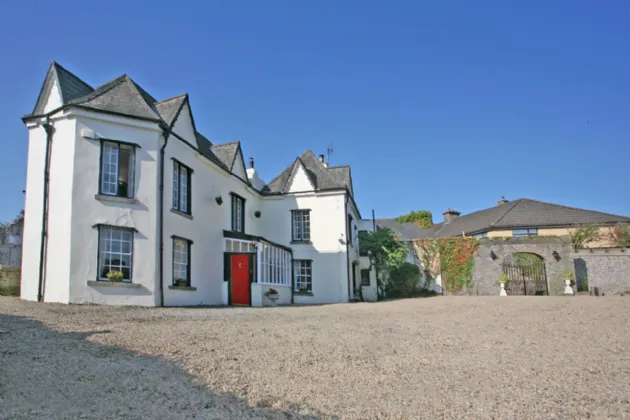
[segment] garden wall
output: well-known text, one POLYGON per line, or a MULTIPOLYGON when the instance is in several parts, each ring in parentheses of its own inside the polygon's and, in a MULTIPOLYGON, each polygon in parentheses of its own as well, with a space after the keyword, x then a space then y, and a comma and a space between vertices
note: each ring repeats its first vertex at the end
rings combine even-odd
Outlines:
POLYGON ((630 250, 625 250, 621 248, 613 248, 611 249, 591 249, 579 250, 575 252, 575 269, 577 285, 579 289, 585 282, 588 282, 588 288, 591 293, 604 296, 615 295, 630 290, 630 250))
POLYGON ((20 292, 20 268, 16 267, 8 267, 4 266, 0 272, 0 295, 10 295, 19 296, 20 292))

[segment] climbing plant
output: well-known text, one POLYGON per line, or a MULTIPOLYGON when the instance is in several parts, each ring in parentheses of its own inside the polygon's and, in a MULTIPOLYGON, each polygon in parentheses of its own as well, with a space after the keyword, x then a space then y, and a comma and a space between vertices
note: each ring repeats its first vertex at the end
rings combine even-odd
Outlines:
POLYGON ((362 249, 368 254, 370 265, 369 269, 374 268, 376 273, 377 293, 378 299, 382 299, 385 294, 385 284, 384 279, 389 278, 390 273, 402 266, 407 255, 408 249, 405 245, 398 241, 394 232, 389 229, 380 229, 373 232, 368 232, 363 238, 361 245, 362 249))
POLYGON ((396 221, 400 223, 413 223, 421 228, 426 229, 433 227, 432 216, 432 212, 425 210, 412 211, 410 213, 397 217, 396 221))
POLYGON ((416 249, 420 249, 421 259, 425 273, 434 278, 440 273, 442 277, 442 287, 449 292, 457 292, 470 285, 472 280, 473 256, 477 248, 479 241, 473 238, 467 237, 457 237, 453 238, 441 238, 415 241, 416 249))

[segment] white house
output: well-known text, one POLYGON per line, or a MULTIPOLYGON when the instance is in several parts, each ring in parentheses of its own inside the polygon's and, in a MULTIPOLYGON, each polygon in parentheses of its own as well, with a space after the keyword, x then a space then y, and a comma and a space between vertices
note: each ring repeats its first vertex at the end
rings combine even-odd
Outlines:
POLYGON ((350 167, 329 167, 322 157, 306 151, 268 184, 260 179, 251 158, 247 167, 240 142, 214 144, 196 130, 195 121, 187 94, 158 102, 125 74, 95 89, 53 61, 49 69, 33 112, 23 117, 28 130, 29 141, 21 295, 23 299, 50 302, 156 306, 203 305, 267 305, 270 301, 263 295, 271 286, 279 291, 279 304, 309 304, 347 302, 356 298, 356 286, 364 288, 369 296, 374 283, 357 286, 365 262, 359 257, 358 232, 361 216, 354 200, 350 167), (121 271, 122 282, 108 281, 107 273, 121 271))

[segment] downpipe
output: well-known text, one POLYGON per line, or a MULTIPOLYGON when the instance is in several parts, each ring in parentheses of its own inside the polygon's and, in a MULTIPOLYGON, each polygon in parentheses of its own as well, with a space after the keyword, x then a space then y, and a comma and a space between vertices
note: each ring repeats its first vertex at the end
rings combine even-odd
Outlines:
POLYGON ((46 116, 46 122, 42 125, 46 132, 46 147, 45 154, 44 177, 43 195, 42 204, 42 218, 41 239, 40 248, 39 271, 38 288, 37 301, 42 303, 44 296, 44 281, 45 263, 47 247, 48 206, 49 185, 50 177, 50 170, 51 150, 54 128, 50 121, 50 117, 46 116))

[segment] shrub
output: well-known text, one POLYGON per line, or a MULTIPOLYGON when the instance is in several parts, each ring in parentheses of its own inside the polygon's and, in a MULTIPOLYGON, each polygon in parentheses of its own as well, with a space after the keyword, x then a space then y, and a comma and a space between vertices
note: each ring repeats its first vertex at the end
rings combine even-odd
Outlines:
POLYGON ((421 289, 419 285, 420 272, 417 265, 406 262, 396 267, 393 267, 389 272, 388 280, 385 286, 385 293, 388 298, 413 297, 420 293, 421 289))

